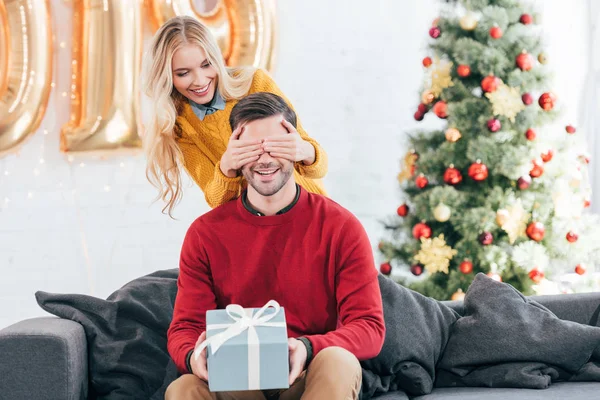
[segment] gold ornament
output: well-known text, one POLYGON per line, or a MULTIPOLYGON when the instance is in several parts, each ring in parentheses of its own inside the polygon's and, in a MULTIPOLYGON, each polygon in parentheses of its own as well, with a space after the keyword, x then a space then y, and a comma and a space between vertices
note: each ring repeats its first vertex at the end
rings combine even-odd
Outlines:
POLYGON ((465 297, 465 293, 460 288, 451 296, 451 300, 454 301, 460 301, 464 300, 465 297))
POLYGON ((450 128, 446 130, 445 135, 446 140, 453 143, 458 141, 462 136, 459 130, 455 128, 450 128))
POLYGON ((460 20, 459 22, 462 29, 467 31, 471 31, 475 30, 478 24, 477 18, 476 17, 473 13, 469 12, 463 16, 460 20))
POLYGON ((415 165, 418 156, 415 151, 410 151, 406 153, 403 161, 403 165, 400 173, 399 173, 397 178, 400 183, 402 183, 407 180, 411 179, 414 175, 415 170, 416 166, 415 165))
MULTIPOLYGON (((530 217, 530 214, 526 212, 520 199, 517 199, 514 203, 507 208, 506 212, 505 219, 501 225, 501 227, 508 235, 510 244, 514 244, 517 238, 525 235, 526 231, 527 223, 530 217)), ((497 222, 498 220, 498 213, 497 215, 497 222)))
POLYGON ((538 56, 538 61, 542 64, 546 64, 547 62, 547 58, 546 54, 542 52, 538 56))
POLYGON ((496 215, 496 221, 499 227, 500 226, 501 227, 508 219, 509 218, 509 214, 508 210, 504 209, 498 209, 496 215))
POLYGON ((427 77, 427 85, 426 85, 436 98, 440 96, 443 90, 454 85, 452 81, 451 74, 453 63, 446 60, 442 60, 438 57, 436 57, 431 67, 428 69, 429 73, 427 77))
POLYGON ((443 203, 439 203, 435 208, 433 212, 434 216, 435 219, 440 222, 445 222, 449 220, 452 212, 451 211, 450 207, 449 207, 443 203))
POLYGON ((422 264, 430 274, 441 272, 448 274, 449 261, 457 254, 457 250, 453 249, 449 246, 447 246, 443 234, 440 235, 434 239, 421 237, 421 248, 417 255, 413 258, 422 264))
POLYGON ((423 92, 421 100, 422 100, 422 103, 428 105, 433 103, 435 99, 435 96, 431 91, 427 90, 423 92))
POLYGON ((492 103, 494 115, 507 117, 510 121, 514 123, 517 114, 526 108, 526 107, 523 103, 521 95, 518 89, 510 87, 503 83, 498 86, 497 90, 491 93, 486 93, 485 95, 490 101, 492 103))

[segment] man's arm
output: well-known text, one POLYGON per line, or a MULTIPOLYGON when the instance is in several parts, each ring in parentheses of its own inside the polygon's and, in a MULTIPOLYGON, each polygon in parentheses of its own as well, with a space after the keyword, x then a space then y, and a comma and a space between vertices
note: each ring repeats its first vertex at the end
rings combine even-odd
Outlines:
POLYGON ((360 360, 370 359, 378 355, 383 345, 385 334, 385 327, 381 295, 370 242, 363 227, 355 217, 351 216, 342 227, 340 240, 336 250, 337 269, 336 274, 336 293, 338 317, 341 327, 326 334, 305 336, 312 346, 313 357, 326 347, 335 346, 342 347, 354 354, 360 360))
POLYGON ((201 241, 199 231, 201 223, 195 222, 190 228, 187 233, 182 247, 180 261, 180 269, 178 281, 178 291, 175 302, 173 317, 167 335, 169 353, 173 359, 179 371, 183 373, 191 373, 189 366, 189 353, 194 350, 198 338, 205 330, 206 310, 216 309, 216 299, 214 294, 211 275, 205 251, 201 241))

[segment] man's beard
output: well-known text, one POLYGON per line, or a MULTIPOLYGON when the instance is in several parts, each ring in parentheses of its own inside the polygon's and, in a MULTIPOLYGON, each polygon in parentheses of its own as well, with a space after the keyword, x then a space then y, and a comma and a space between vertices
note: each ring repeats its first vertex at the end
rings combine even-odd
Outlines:
POLYGON ((257 192, 263 196, 269 197, 279 192, 289 180, 293 173, 293 166, 291 162, 286 162, 285 164, 277 162, 271 162, 269 163, 258 163, 242 169, 242 173, 249 185, 253 187, 257 192), (278 176, 270 182, 260 182, 260 174, 253 172, 257 169, 278 169, 280 170, 274 173, 278 176))

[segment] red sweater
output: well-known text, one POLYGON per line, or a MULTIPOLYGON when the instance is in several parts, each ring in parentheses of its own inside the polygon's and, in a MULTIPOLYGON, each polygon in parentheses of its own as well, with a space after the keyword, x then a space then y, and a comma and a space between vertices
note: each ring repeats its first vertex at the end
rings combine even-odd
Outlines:
POLYGON ((205 315, 207 310, 224 308, 230 304, 238 304, 247 308, 260 307, 273 298, 285 308, 288 337, 306 337, 311 341, 314 357, 321 350, 330 346, 340 346, 350 351, 360 360, 374 358, 380 351, 384 340, 385 330, 381 296, 370 243, 360 222, 348 211, 328 198, 301 190, 299 201, 288 212, 273 216, 255 216, 245 209, 240 198, 225 204, 199 217, 191 226, 186 234, 181 253, 177 295, 172 322, 168 331, 168 350, 179 370, 187 373, 186 356, 194 347, 199 336, 205 329, 205 315))

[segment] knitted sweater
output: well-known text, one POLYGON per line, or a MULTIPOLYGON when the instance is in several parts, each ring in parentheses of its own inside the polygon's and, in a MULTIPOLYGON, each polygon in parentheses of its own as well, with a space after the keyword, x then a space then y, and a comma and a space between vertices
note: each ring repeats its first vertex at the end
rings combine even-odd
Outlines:
MULTIPOLYGON (((189 103, 185 103, 183 109, 176 122, 181 129, 181 137, 177 137, 177 142, 183 154, 183 162, 185 169, 202 190, 209 206, 214 208, 238 197, 247 186, 245 179, 241 176, 230 178, 223 174, 219 167, 220 160, 227 148, 228 142, 232 132, 229 122, 229 118, 232 108, 237 104, 238 100, 228 100, 224 110, 219 110, 212 114, 207 115, 202 122, 194 113, 189 103)), ((315 147, 315 162, 308 166, 300 162, 295 163, 295 169, 294 173, 296 182, 309 192, 327 195, 321 180, 327 172, 327 155, 321 146, 313 139, 308 136, 298 118, 297 131, 304 140, 309 142, 315 147)), ((248 94, 259 92, 269 92, 281 96, 291 105, 271 77, 263 70, 257 68, 248 94)))

